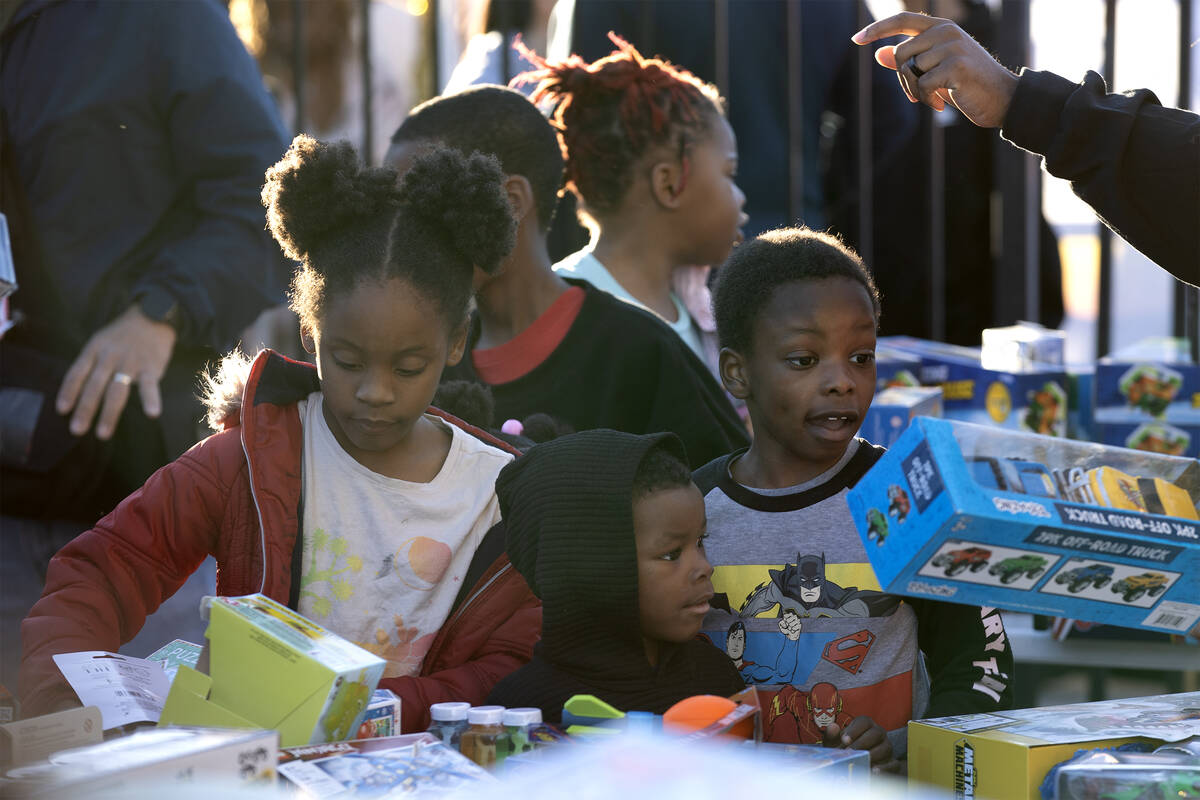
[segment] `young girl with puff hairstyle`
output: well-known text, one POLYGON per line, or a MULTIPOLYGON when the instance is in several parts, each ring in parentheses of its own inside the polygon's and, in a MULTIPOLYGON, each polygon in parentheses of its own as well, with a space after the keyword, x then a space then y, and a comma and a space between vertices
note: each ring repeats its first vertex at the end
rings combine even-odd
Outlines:
POLYGON ((387 660, 382 686, 401 695, 404 731, 427 727, 429 705, 446 699, 481 703, 494 683, 529 659, 541 625, 538 603, 503 555, 502 535, 487 535, 499 518, 493 481, 512 454, 497 440, 429 407, 444 367, 462 358, 473 270, 494 271, 513 244, 514 223, 501 187, 503 176, 493 158, 437 150, 421 157, 398 185, 394 170, 363 168, 348 143, 327 145, 301 135, 268 174, 263 194, 270 228, 287 255, 298 262, 290 299, 300 318, 302 343, 316 358, 316 369, 263 350, 253 361, 230 356, 209 383, 210 423, 219 430, 153 476, 109 515, 58 553, 50 566, 45 593, 23 624, 22 688, 26 714, 42 713, 76 702, 52 661, 54 653, 118 649, 210 553, 217 557, 219 595, 268 594, 387 660))

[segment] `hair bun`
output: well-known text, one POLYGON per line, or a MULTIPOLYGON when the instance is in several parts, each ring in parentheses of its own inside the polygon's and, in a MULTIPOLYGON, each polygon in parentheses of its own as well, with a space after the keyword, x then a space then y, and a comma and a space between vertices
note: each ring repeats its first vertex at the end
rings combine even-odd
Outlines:
POLYGON ((476 152, 467 157, 452 149, 440 147, 417 157, 403 177, 400 187, 402 213, 420 216, 439 228, 452 249, 465 261, 492 274, 515 245, 517 224, 503 186, 506 176, 495 157, 476 152))
POLYGON ((332 232, 389 208, 398 208, 395 170, 364 168, 352 146, 346 141, 324 143, 304 134, 297 135, 283 158, 267 170, 261 201, 267 209, 268 227, 287 256, 301 262, 332 232))

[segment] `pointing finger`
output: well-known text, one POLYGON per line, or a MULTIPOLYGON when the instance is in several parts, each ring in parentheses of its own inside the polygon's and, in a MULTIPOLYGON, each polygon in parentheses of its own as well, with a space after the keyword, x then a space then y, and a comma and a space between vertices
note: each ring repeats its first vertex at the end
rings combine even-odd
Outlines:
POLYGON ((880 39, 898 35, 916 36, 940 22, 940 19, 921 14, 910 12, 902 12, 893 16, 872 23, 853 35, 852 40, 855 44, 864 45, 880 39))

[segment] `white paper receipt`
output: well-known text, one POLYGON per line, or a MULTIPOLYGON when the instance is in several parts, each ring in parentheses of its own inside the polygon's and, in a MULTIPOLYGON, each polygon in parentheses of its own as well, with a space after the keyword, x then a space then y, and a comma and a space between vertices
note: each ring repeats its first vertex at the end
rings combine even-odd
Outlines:
POLYGON ((100 651, 87 651, 55 655, 54 661, 83 704, 97 706, 101 712, 103 728, 107 730, 135 722, 158 722, 169 688, 169 682, 161 666, 156 662, 100 651))

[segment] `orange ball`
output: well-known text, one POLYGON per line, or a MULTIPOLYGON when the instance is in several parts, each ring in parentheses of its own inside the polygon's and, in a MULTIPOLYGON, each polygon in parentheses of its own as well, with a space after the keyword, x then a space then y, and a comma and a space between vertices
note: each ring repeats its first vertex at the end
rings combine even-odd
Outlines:
MULTIPOLYGON (((699 695, 686 698, 678 702, 663 714, 663 726, 665 731, 678 734, 683 734, 702 729, 717 721, 736 708, 737 703, 727 698, 713 695, 699 695)), ((753 734, 753 717, 740 722, 722 736, 733 738, 751 738, 753 734)))

